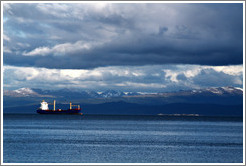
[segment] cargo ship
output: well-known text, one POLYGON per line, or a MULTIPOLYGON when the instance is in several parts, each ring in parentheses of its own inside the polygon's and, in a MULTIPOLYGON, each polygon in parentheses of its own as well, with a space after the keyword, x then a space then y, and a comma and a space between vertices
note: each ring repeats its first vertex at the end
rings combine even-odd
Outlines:
POLYGON ((41 104, 40 108, 37 109, 37 113, 42 114, 78 114, 82 115, 80 105, 72 105, 71 101, 70 103, 70 108, 66 110, 58 109, 56 109, 56 101, 55 99, 53 103, 48 103, 43 100, 41 103, 41 104), (48 104, 49 104, 53 105, 53 109, 49 109, 48 104), (75 107, 77 108, 72 108, 75 107))

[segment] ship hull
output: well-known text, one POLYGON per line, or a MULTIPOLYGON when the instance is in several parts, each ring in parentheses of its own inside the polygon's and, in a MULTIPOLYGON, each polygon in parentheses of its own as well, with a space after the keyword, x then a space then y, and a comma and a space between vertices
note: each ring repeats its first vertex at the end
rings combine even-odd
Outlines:
POLYGON ((81 111, 81 109, 75 109, 61 110, 62 109, 54 110, 43 110, 39 109, 38 108, 37 113, 42 114, 82 114, 81 111))

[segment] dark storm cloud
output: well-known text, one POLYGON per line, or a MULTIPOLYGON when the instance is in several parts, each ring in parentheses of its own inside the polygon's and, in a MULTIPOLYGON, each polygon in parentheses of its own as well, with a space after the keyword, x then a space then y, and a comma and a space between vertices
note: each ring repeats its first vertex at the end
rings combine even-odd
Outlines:
POLYGON ((4 64, 22 66, 30 66, 50 68, 64 68, 83 69, 94 68, 102 66, 116 66, 129 65, 133 66, 167 64, 185 64, 218 65, 243 64, 243 4, 104 4, 98 4, 4 4, 4 33, 10 40, 4 40, 4 64))

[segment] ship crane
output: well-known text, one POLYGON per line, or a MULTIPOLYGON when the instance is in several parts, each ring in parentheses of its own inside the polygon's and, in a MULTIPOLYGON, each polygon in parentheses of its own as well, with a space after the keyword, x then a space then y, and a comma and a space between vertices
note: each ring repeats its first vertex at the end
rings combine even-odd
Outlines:
POLYGON ((80 109, 80 105, 72 105, 71 101, 70 104, 70 110, 71 110, 73 106, 77 106, 78 108, 79 109, 80 109))

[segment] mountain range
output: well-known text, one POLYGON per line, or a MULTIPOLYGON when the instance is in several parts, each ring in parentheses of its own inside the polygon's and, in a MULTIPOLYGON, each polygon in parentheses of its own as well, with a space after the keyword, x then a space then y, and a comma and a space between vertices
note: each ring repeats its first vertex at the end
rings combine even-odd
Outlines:
POLYGON ((19 97, 66 97, 70 97, 91 98, 110 98, 114 97, 133 96, 147 96, 151 97, 156 96, 163 96, 167 97, 180 95, 180 96, 201 95, 206 95, 211 96, 215 95, 219 96, 242 95, 243 93, 243 89, 235 87, 217 87, 215 88, 211 88, 191 90, 187 90, 185 91, 183 90, 175 92, 161 92, 157 93, 137 92, 124 92, 112 90, 107 90, 102 92, 90 91, 82 91, 65 89, 57 90, 47 90, 37 89, 25 88, 21 88, 14 90, 4 90, 3 94, 4 96, 19 97))
POLYGON ((82 91, 66 89, 56 90, 44 90, 40 89, 22 88, 18 88, 20 89, 12 90, 4 90, 3 94, 5 95, 3 96, 20 97, 69 97, 67 96, 72 97, 77 98, 75 97, 86 98, 106 98, 117 97, 128 96, 141 95, 140 93, 134 92, 124 92, 112 90, 107 90, 102 92, 90 91, 82 91))
POLYGON ((26 108, 23 110, 32 110, 37 108, 41 100, 45 100, 51 102, 55 99, 60 107, 65 107, 70 102, 81 104, 84 111, 89 114, 163 114, 197 114, 206 115, 209 111, 209 115, 224 115, 222 114, 231 115, 242 115, 243 103, 243 91, 241 88, 233 87, 216 87, 214 88, 184 90, 173 92, 160 92, 156 93, 136 92, 126 92, 111 90, 107 90, 102 92, 90 91, 84 91, 66 89, 56 90, 47 90, 26 88, 22 88, 14 90, 6 90, 3 92, 4 100, 3 99, 4 107, 4 112, 12 112, 19 108, 26 108))

